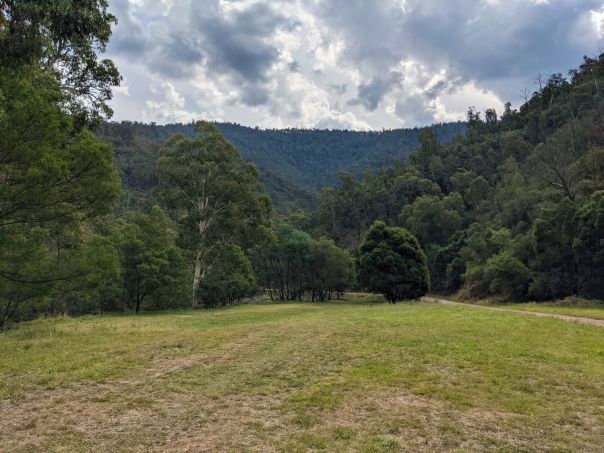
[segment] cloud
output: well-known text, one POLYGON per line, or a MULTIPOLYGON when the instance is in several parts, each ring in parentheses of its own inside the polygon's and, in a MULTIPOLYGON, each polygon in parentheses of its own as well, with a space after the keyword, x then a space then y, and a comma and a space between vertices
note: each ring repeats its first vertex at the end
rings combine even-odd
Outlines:
POLYGON ((132 14, 133 6, 128 0, 114 0, 111 5, 111 10, 118 19, 118 23, 113 31, 113 35, 110 42, 110 48, 115 55, 125 55, 131 57, 137 57, 145 54, 146 43, 143 26, 132 14))
POLYGON ((267 73, 271 66, 279 58, 279 50, 266 41, 277 29, 283 27, 292 27, 293 23, 266 4, 256 3, 244 10, 235 12, 225 17, 223 13, 214 6, 208 6, 205 1, 201 7, 192 6, 192 15, 191 19, 194 23, 194 30, 200 34, 202 47, 207 53, 207 65, 215 71, 232 76, 237 82, 242 80, 252 83, 263 82, 267 80, 267 73))
POLYGON ((351 105, 361 105, 366 109, 372 111, 376 110, 384 96, 395 86, 403 81, 403 75, 399 72, 393 71, 385 77, 377 76, 372 79, 368 84, 361 83, 358 88, 358 97, 350 102, 351 105))
POLYGON ((508 99, 518 106, 524 89, 532 90, 536 75, 563 72, 580 64, 583 55, 596 55, 604 45, 604 6, 602 0, 458 0, 452 3, 435 0, 219 0, 112 0, 110 7, 119 20, 109 47, 109 56, 115 59, 128 82, 128 88, 116 91, 114 106, 117 119, 144 119, 162 122, 205 116, 267 127, 391 128, 464 118, 468 106, 500 108, 508 99))
POLYGON ((165 82, 158 86, 152 86, 151 91, 161 99, 157 100, 149 100, 145 102, 145 108, 142 113, 143 121, 157 121, 161 123, 167 123, 178 122, 187 123, 198 119, 202 116, 198 113, 188 111, 184 109, 185 105, 185 99, 170 82, 165 82))

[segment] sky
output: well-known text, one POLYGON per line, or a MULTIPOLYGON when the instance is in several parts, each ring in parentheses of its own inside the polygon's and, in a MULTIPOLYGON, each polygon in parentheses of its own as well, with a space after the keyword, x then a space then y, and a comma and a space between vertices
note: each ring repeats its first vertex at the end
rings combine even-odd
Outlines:
POLYGON ((584 55, 596 56, 604 51, 604 0, 132 0, 110 0, 110 10, 119 20, 105 55, 115 61, 124 79, 122 85, 114 89, 114 119, 163 123, 188 122, 201 119, 232 122, 264 128, 306 128, 375 130, 428 125, 437 122, 463 120, 470 105, 480 110, 494 108, 501 113, 505 101, 517 106, 535 89, 537 79, 578 67, 584 55))

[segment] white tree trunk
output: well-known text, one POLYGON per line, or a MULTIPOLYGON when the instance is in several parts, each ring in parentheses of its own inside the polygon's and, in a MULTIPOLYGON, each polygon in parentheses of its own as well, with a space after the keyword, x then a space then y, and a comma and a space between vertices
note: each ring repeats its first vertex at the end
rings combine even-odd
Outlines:
POLYGON ((198 291, 201 283, 202 275, 202 262, 203 254, 200 246, 196 255, 195 269, 194 274, 193 285, 192 304, 192 308, 197 308, 200 306, 199 299, 198 291))

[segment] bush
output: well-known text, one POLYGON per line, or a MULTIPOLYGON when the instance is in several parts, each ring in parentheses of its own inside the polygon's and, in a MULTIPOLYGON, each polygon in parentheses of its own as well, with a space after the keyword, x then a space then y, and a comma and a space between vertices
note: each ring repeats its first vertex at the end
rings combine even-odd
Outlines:
POLYGON ((525 300, 529 285, 531 281, 531 273, 529 269, 509 252, 505 251, 490 258, 485 265, 483 277, 488 284, 489 293, 493 295, 498 295, 507 300, 525 300))
POLYGON ((416 238, 408 231, 402 228, 395 228, 387 227, 384 222, 377 221, 372 225, 360 250, 359 267, 359 283, 368 290, 383 294, 390 303, 405 299, 413 299, 423 296, 429 289, 429 275, 426 258, 416 238))

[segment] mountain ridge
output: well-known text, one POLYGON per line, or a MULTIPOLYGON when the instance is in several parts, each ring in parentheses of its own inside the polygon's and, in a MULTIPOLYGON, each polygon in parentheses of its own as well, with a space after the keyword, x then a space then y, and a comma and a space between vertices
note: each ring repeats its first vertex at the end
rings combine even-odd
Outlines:
MULTIPOLYGON (((427 128, 433 128, 442 142, 449 141, 465 130, 465 123, 442 123, 427 127, 376 131, 364 131, 313 129, 263 129, 244 126, 235 123, 217 122, 217 126, 227 139, 232 142, 244 158, 257 166, 276 208, 283 212, 291 209, 313 207, 315 203, 315 193, 323 187, 334 187, 337 183, 337 174, 342 171, 360 174, 367 169, 378 171, 398 160, 406 161, 410 152, 418 148, 420 132, 427 128)), ((99 130, 99 136, 114 147, 116 161, 126 188, 132 190, 147 191, 156 184, 154 172, 154 163, 165 140, 177 132, 191 137, 194 133, 194 123, 183 124, 179 123, 160 125, 149 123, 124 121, 104 123, 99 130)))

